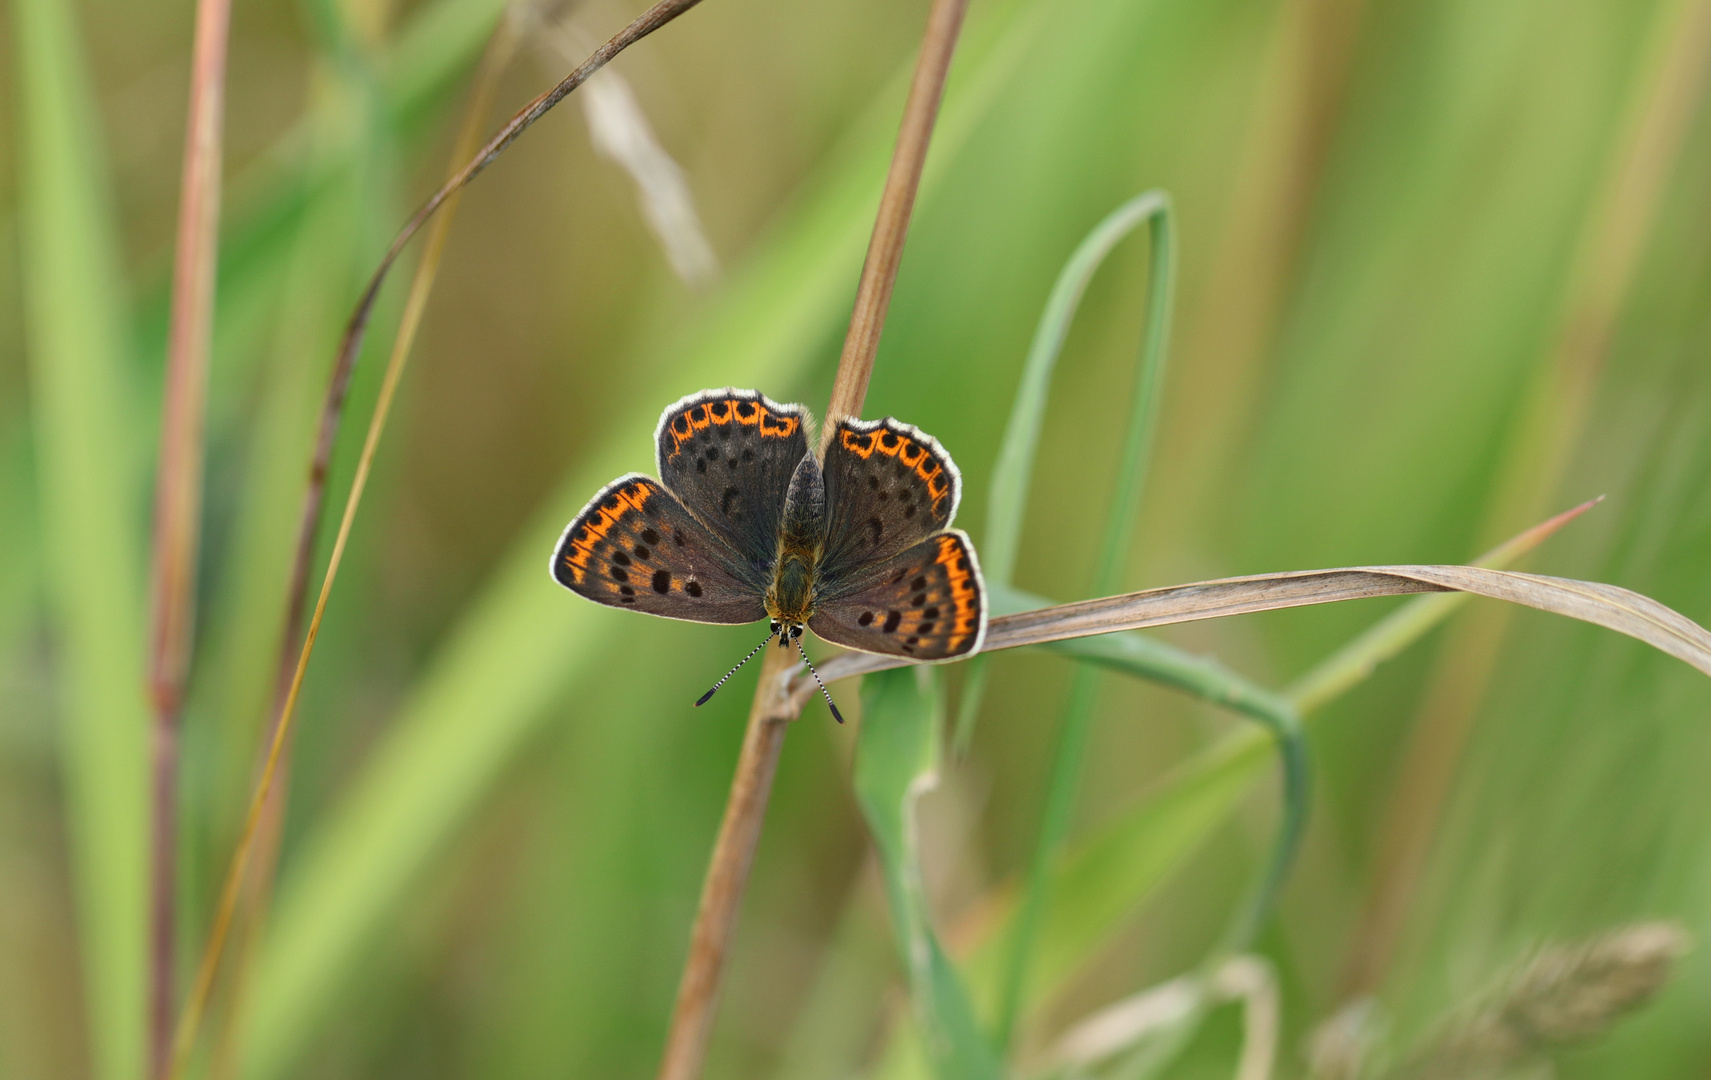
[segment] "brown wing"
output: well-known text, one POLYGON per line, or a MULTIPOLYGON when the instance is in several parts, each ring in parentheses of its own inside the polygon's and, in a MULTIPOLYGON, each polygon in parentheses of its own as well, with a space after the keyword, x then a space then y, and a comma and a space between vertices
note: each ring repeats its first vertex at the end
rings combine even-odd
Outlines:
POLYGON ((664 410, 656 430, 656 456, 660 479, 687 509, 762 574, 768 574, 777 558, 780 527, 791 475, 808 451, 805 410, 799 405, 779 404, 752 390, 725 388, 692 394, 664 410))
POLYGON ((925 661, 959 658, 977 652, 983 641, 988 616, 984 586, 971 543, 962 531, 952 530, 931 537, 860 575, 860 582, 845 593, 820 600, 807 624, 821 638, 849 648, 925 661))
POLYGON ((554 579, 572 591, 595 602, 694 622, 732 624, 752 622, 766 616, 762 600, 766 586, 726 544, 698 521, 657 480, 631 473, 607 485, 587 504, 565 530, 553 554, 551 568, 554 579))
POLYGON ((846 419, 839 421, 826 448, 823 464, 829 520, 826 545, 816 575, 835 589, 841 582, 861 579, 868 567, 891 557, 949 526, 960 498, 960 474, 951 459, 936 440, 913 427, 890 418, 869 422, 846 419))

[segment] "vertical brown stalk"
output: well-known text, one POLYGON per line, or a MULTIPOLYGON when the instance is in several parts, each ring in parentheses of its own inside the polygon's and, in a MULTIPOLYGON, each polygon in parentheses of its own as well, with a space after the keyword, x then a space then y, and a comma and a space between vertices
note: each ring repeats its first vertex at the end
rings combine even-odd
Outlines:
MULTIPOLYGON (((792 663, 787 649, 768 648, 728 800, 703 887, 659 1072, 659 1080, 697 1080, 702 1072, 739 909, 757 845, 786 727, 796 713, 779 679, 792 663)), ((849 328, 827 410, 825 431, 830 433, 839 417, 860 416, 945 82, 967 6, 967 0, 933 0, 859 285, 849 328)))
POLYGON ((212 327, 221 183, 221 153, 229 0, 198 0, 181 192, 154 513, 149 687, 153 706, 148 1018, 149 1075, 162 1077, 169 1059, 173 1020, 179 729, 192 644, 202 487, 205 406, 212 327))
POLYGON ((898 270, 919 183, 945 83, 967 5, 967 0, 935 0, 929 18, 863 269, 851 319, 826 413, 824 433, 829 434, 840 417, 860 415, 898 270))
MULTIPOLYGON (((217 1079, 237 1076, 237 1056, 250 976, 265 929, 276 870, 291 769, 291 748, 288 740, 282 745, 276 775, 258 821, 253 858, 234 919, 241 942, 227 995, 227 1009, 220 1030, 212 1075, 217 1079)), ((385 385, 394 388, 398 384, 434 285, 450 226, 456 214, 458 198, 454 193, 430 227, 390 355, 385 385)), ((509 65, 518 43, 514 20, 506 16, 495 29, 476 74, 449 165, 453 175, 480 145, 481 127, 492 108, 500 77, 509 65)), ((278 736, 300 654, 307 597, 301 582, 293 582, 277 664, 274 699, 256 770, 265 770, 266 752, 278 736)), ((365 461, 371 456, 385 422, 386 408, 378 404, 370 431, 365 461)))
POLYGON ((717 1008, 720 985, 736 924, 736 917, 756 849, 787 725, 796 712, 780 693, 781 675, 793 665, 795 655, 780 642, 766 649, 737 767, 702 891, 672 1021, 659 1072, 660 1080, 692 1080, 700 1075, 717 1008))

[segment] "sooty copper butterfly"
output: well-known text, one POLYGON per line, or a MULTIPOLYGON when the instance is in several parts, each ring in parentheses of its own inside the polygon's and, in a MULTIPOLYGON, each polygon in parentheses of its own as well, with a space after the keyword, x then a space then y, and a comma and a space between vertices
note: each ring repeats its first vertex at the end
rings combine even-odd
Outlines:
MULTIPOLYGON (((769 634, 743 662, 774 638, 801 648, 802 627, 842 647, 925 662, 965 657, 980 649, 987 624, 986 595, 973 547, 965 533, 949 528, 960 498, 961 474, 934 438, 891 418, 870 422, 839 419, 821 461, 809 450, 809 416, 802 406, 777 403, 754 391, 723 388, 688 396, 664 410, 655 433, 658 480, 632 472, 603 487, 570 523, 552 554, 553 579, 593 602, 694 622, 736 624, 770 618, 769 634)), ((702 704, 738 669, 741 662, 696 703, 702 704)))

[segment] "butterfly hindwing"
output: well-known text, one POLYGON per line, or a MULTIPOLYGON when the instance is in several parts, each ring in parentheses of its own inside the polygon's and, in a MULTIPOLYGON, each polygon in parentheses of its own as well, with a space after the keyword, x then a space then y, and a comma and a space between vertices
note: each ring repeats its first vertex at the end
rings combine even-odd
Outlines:
POLYGON ((587 504, 566 529, 554 551, 551 569, 555 579, 577 594, 600 603, 688 621, 728 624, 750 623, 766 616, 762 600, 767 584, 728 545, 699 522, 657 480, 632 473, 606 486, 587 504))
POLYGON ((987 619, 986 593, 971 543, 962 531, 952 530, 934 535, 877 566, 861 571, 856 584, 841 594, 822 597, 807 625, 824 640, 856 650, 899 656, 919 662, 963 657, 978 650, 984 638, 987 619))
POLYGON ((819 577, 833 588, 950 525, 960 498, 960 474, 949 456, 933 437, 891 418, 868 422, 845 418, 838 422, 826 447, 823 464, 829 519, 825 551, 820 562, 819 577))
POLYGON ((791 475, 808 450, 806 411, 801 406, 776 403, 755 391, 726 388, 703 391, 685 398, 663 411, 656 433, 656 456, 661 479, 689 511, 760 572, 769 573, 777 557, 779 529, 791 475))

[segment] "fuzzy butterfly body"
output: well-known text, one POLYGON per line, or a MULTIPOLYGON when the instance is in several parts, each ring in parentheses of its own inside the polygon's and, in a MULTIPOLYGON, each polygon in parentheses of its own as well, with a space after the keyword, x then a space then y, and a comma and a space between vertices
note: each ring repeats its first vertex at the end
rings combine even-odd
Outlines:
POLYGON ((658 480, 631 473, 602 488, 567 527, 552 556, 552 575, 566 588, 599 603, 690 621, 731 624, 770 618, 781 642, 800 636, 804 625, 826 640, 853 649, 927 661, 961 658, 980 649, 987 621, 986 596, 973 548, 965 533, 949 528, 960 497, 960 475, 948 454, 928 435, 895 420, 838 420, 821 461, 809 450, 808 417, 802 406, 779 404, 754 391, 725 388, 690 395, 665 410, 655 433, 658 480))

